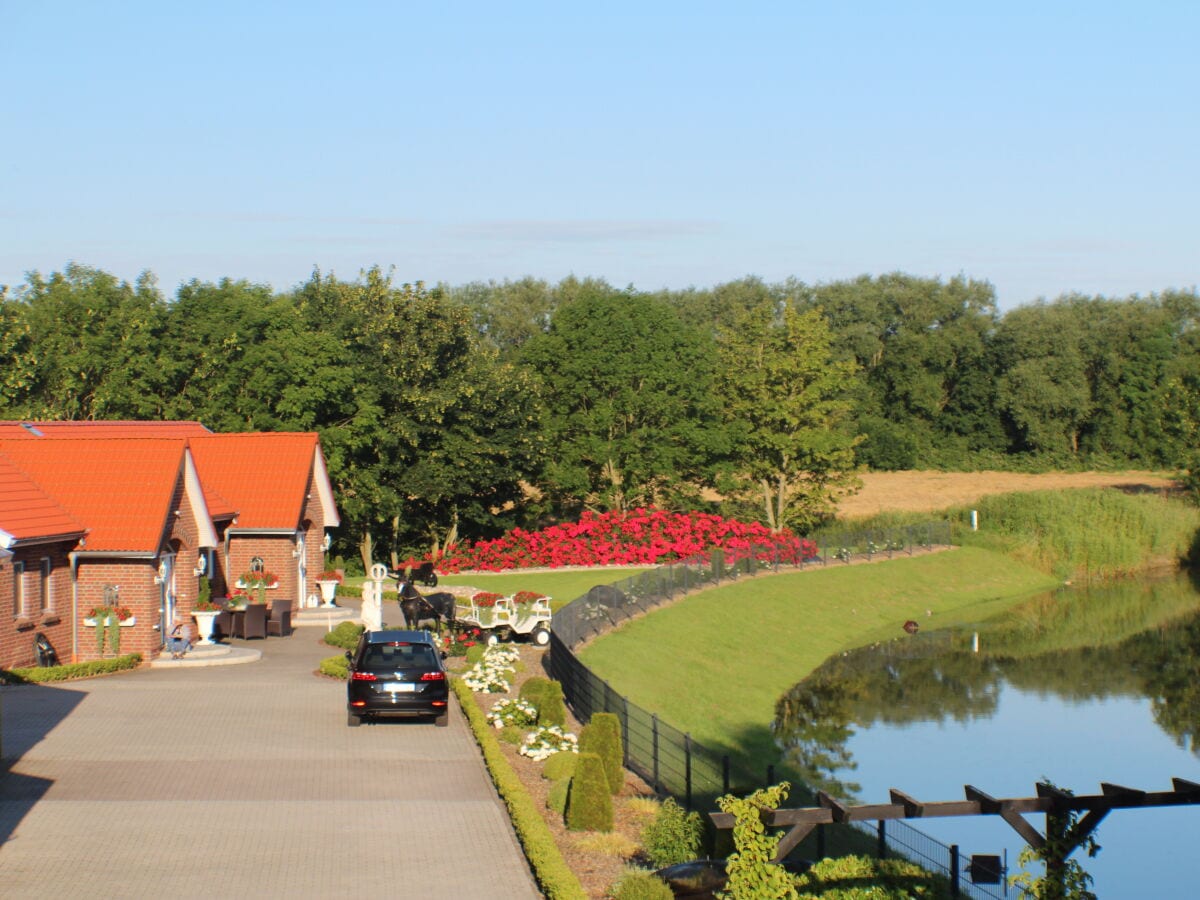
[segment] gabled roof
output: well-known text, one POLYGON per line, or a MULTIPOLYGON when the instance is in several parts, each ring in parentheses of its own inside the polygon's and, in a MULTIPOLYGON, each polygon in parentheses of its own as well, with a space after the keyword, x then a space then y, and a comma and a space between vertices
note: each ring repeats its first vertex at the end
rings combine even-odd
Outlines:
MULTIPOLYGON (((88 525, 85 549, 91 552, 158 552, 174 510, 171 505, 178 482, 188 474, 191 464, 185 438, 86 438, 45 436, 37 439, 0 437, 0 452, 29 475, 75 519, 88 525)), ((200 530, 201 545, 212 546, 212 522, 193 471, 191 481, 185 481, 200 530)))
POLYGON ((0 420, 0 437, 36 437, 43 436, 72 437, 185 437, 196 435, 211 434, 210 430, 198 422, 190 421, 42 421, 30 420, 26 421, 0 420))
POLYGON ((77 540, 87 530, 52 498, 26 473, 4 454, 0 452, 0 550, 7 550, 19 543, 39 543, 56 540, 77 540))
POLYGON ((238 510, 236 529, 299 530, 309 493, 316 490, 324 509, 326 526, 334 526, 339 522, 317 435, 310 433, 248 433, 214 434, 189 437, 188 442, 207 490, 209 486, 223 497, 231 498, 238 510))

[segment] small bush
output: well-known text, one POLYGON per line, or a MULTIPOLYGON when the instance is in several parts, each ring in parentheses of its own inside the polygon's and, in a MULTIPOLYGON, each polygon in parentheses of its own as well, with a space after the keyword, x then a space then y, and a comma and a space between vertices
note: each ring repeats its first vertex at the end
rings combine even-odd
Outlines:
POLYGON ((344 680, 348 678, 349 662, 344 655, 339 655, 322 659, 319 664, 319 671, 323 675, 344 680))
POLYGON ((646 796, 638 796, 634 797, 629 797, 624 803, 631 813, 648 818, 652 818, 657 816, 660 805, 659 801, 652 797, 646 796))
POLYGON ((552 784, 546 798, 546 807, 561 816, 565 816, 567 802, 570 786, 570 778, 565 778, 556 781, 552 784))
POLYGON ((667 798, 659 807, 654 819, 646 825, 641 834, 641 841, 646 856, 657 869, 698 858, 703 834, 703 823, 698 812, 686 812, 671 798, 667 798))
POLYGON ((573 776, 577 768, 578 754, 572 751, 561 751, 552 755, 545 760, 542 771, 542 777, 552 781, 567 779, 573 776))
POLYGON ((624 785, 623 751, 620 720, 615 713, 595 713, 588 724, 581 730, 579 738, 579 752, 593 752, 600 756, 604 765, 610 792, 614 795, 619 794, 624 785))
POLYGON ((611 831, 613 827, 613 805, 603 764, 599 756, 593 753, 581 754, 575 775, 571 780, 567 803, 566 822, 567 828, 572 831, 611 831))
POLYGON ((466 649, 465 656, 466 662, 470 665, 476 665, 482 661, 486 650, 486 646, 477 644, 466 649))
POLYGON ((610 896, 615 900, 673 900, 674 895, 670 887, 662 880, 652 873, 641 870, 628 870, 614 885, 610 890, 610 896))
POLYGON ((345 650, 355 650, 359 637, 366 628, 361 624, 348 621, 341 623, 324 636, 324 642, 332 646, 339 647, 345 650))
POLYGON ((143 657, 139 652, 110 659, 98 660, 47 667, 18 667, 8 670, 0 669, 0 683, 9 684, 40 683, 57 682, 108 674, 120 671, 136 668, 142 663, 143 657))
POLYGON ((908 861, 895 859, 879 860, 861 856, 848 856, 839 858, 827 858, 816 863, 806 872, 796 878, 799 900, 856 900, 868 897, 880 900, 900 900, 904 898, 919 897, 935 900, 945 900, 951 896, 948 882, 944 877, 935 875, 908 861))
POLYGON ((498 733, 499 740, 514 746, 520 746, 524 739, 525 733, 520 727, 513 725, 506 725, 498 733))
POLYGON ((528 701, 536 706, 540 706, 542 696, 546 687, 549 683, 550 679, 540 676, 531 676, 522 685, 519 692, 519 698, 528 701))
POLYGON ((543 688, 541 701, 538 705, 539 713, 538 726, 548 726, 555 725, 565 728, 567 719, 565 702, 564 702, 561 683, 552 680, 543 688))

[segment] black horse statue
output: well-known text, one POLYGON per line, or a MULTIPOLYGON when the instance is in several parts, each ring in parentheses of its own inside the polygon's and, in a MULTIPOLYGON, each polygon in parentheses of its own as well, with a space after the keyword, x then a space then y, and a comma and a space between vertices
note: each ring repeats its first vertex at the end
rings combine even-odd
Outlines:
POLYGON ((413 629, 417 628, 420 622, 432 620, 436 622, 444 621, 453 628, 456 620, 456 609, 454 595, 446 592, 440 592, 424 596, 417 589, 411 580, 401 576, 398 585, 398 603, 408 628, 413 629))

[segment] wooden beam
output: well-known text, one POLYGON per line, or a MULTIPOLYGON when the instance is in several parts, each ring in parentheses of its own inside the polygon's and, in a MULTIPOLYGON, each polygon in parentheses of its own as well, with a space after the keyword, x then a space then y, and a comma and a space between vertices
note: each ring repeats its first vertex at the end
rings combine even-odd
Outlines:
POLYGON ((1064 858, 1071 855, 1089 836, 1106 816, 1109 810, 1091 810, 1072 827, 1066 836, 1067 849, 1064 854, 1064 858))
POLYGON ((1105 782, 1101 782, 1101 789, 1104 797, 1145 798, 1147 792, 1140 790, 1105 782))
POLYGON ((817 825, 813 823, 803 823, 795 826, 781 838, 776 854, 772 861, 778 863, 783 861, 792 851, 817 825))
POLYGON ((1000 801, 977 788, 971 785, 965 785, 964 790, 967 800, 978 803, 980 807, 981 812, 985 814, 999 814, 1001 805, 1000 801))
POLYGON ((849 816, 847 806, 824 791, 817 791, 817 800, 820 806, 831 810, 834 823, 844 823, 849 821, 849 816))
MULTIPOLYGON (((800 824, 832 824, 834 820, 832 810, 824 808, 795 808, 791 809, 781 809, 773 811, 764 816, 764 822, 771 826, 790 826, 800 824)), ((714 824, 716 824, 715 814, 710 814, 714 819, 714 824)), ((731 814, 728 819, 734 819, 731 814)), ((724 827, 732 827, 732 820, 730 825, 724 827)))
POLYGON ((1017 812, 1009 808, 1002 808, 998 814, 1032 847, 1036 850, 1040 850, 1044 847, 1046 842, 1044 837, 1017 812))
POLYGON ((921 817, 923 814, 923 805, 907 794, 893 787, 889 792, 890 799, 893 804, 898 804, 903 805, 906 817, 921 817))
POLYGON ((1182 793, 1200 793, 1200 784, 1186 779, 1176 777, 1172 779, 1174 791, 1182 793))

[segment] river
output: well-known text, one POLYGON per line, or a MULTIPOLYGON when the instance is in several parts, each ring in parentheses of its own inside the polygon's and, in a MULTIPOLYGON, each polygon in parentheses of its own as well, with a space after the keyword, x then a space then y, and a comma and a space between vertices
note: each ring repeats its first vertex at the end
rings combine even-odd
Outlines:
MULTIPOLYGON (((807 782, 861 803, 885 803, 891 787, 924 801, 964 800, 963 786, 969 783, 995 797, 1034 796, 1036 782, 1046 780, 1079 794, 1099 793, 1101 781, 1149 791, 1170 791, 1172 776, 1200 782, 1200 591, 1192 577, 1184 575, 1088 589, 1070 589, 1035 598, 988 622, 949 631, 915 634, 834 657, 780 700, 775 728, 789 766, 798 766, 807 782)), ((1193 851, 1200 828, 1200 806, 1112 811, 1095 834, 1102 849, 1093 859, 1078 850, 1075 857, 1095 880, 1092 888, 1100 898, 1190 898, 1200 894, 1193 851)), ((1005 854, 1014 872, 1023 840, 998 816, 913 820, 915 827, 964 852, 1005 854)), ((1030 815, 1026 820, 1044 832, 1044 815, 1030 815)))

